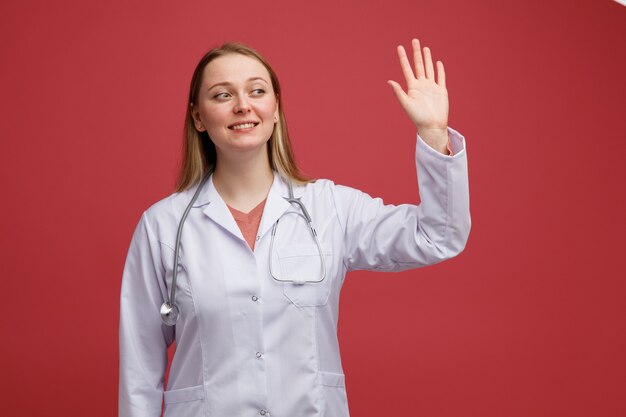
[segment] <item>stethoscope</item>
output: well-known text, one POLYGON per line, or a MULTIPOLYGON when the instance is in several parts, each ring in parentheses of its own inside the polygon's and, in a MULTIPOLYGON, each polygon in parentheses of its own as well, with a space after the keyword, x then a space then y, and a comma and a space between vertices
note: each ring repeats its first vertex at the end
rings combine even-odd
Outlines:
MULTIPOLYGON (((188 214, 210 176, 209 173, 200 183, 191 200, 184 211, 178 226, 174 254, 174 259, 173 274, 169 299, 162 304, 160 308, 160 313, 161 319, 165 325, 170 326, 175 325, 180 315, 180 311, 176 302, 176 286, 179 262, 179 257, 180 243, 183 227, 188 214)), ((313 226, 311 218, 305 206, 300 199, 294 197, 293 188, 290 181, 286 181, 288 188, 289 197, 283 197, 288 202, 299 207, 309 227, 312 236, 317 247, 322 268, 321 278, 314 280, 305 280, 297 277, 285 278, 280 278, 275 275, 273 268, 272 256, 275 236, 277 231, 280 218, 287 213, 283 213, 274 224, 271 232, 271 236, 269 254, 269 266, 270 274, 274 280, 281 282, 291 282, 295 284, 303 284, 307 282, 319 283, 325 279, 326 273, 326 268, 324 258, 317 234, 313 226)))

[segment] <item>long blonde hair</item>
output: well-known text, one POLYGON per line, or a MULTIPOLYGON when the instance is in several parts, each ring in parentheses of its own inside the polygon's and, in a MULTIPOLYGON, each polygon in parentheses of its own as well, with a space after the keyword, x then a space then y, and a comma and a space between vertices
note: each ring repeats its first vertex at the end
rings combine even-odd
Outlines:
POLYGON ((195 69, 191 81, 183 135, 183 156, 176 188, 177 192, 183 191, 191 187, 215 169, 217 158, 215 146, 206 131, 200 132, 196 130, 191 112, 192 106, 196 106, 201 87, 203 71, 210 62, 219 57, 229 54, 239 54, 254 58, 264 65, 269 73, 273 89, 276 95, 279 112, 279 119, 275 126, 267 145, 268 154, 271 168, 287 179, 297 184, 303 184, 313 181, 301 172, 296 164, 289 137, 286 119, 283 110, 281 90, 277 76, 267 61, 256 51, 242 43, 230 42, 211 50, 202 57, 195 69))

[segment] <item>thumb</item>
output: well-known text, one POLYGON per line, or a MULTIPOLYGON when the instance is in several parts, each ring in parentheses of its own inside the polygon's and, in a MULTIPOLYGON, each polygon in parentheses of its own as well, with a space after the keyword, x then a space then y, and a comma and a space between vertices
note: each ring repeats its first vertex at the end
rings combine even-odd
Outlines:
POLYGON ((397 98, 400 102, 400 103, 404 103, 405 99, 406 99, 406 95, 401 86, 396 82, 392 80, 388 80, 387 82, 392 88, 397 98))

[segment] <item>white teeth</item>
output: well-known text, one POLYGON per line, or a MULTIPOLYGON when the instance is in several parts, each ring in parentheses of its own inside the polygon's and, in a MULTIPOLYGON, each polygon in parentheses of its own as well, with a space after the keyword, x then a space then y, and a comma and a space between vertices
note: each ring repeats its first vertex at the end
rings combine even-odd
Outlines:
POLYGON ((255 124, 253 123, 243 123, 245 124, 241 124, 233 126, 232 127, 233 130, 237 130, 251 128, 255 126, 255 124))

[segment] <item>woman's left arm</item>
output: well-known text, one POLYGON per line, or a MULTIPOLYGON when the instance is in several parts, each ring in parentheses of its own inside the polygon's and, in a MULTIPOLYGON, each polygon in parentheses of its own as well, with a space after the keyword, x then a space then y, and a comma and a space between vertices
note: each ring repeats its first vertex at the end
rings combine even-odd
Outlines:
POLYGON ((402 106, 418 129, 415 159, 418 178, 420 205, 403 204, 398 206, 384 204, 380 198, 375 198, 355 189, 338 185, 332 188, 338 217, 344 229, 344 246, 343 261, 348 270, 362 270, 399 271, 434 264, 457 255, 465 248, 471 226, 467 164, 467 155, 463 136, 447 126, 448 108, 448 98, 442 64, 438 62, 439 78, 436 84, 429 50, 424 48, 425 64, 419 49, 419 42, 415 39, 413 43, 417 78, 413 73, 404 49, 399 47, 398 52, 408 88, 406 93, 394 80, 390 82, 402 106), (454 155, 448 156, 447 148, 448 140, 454 155))

